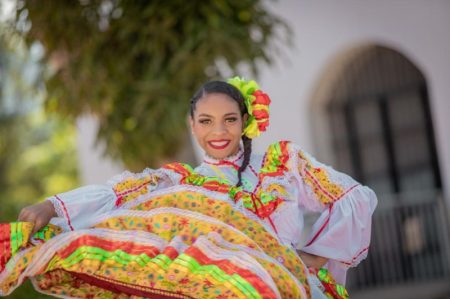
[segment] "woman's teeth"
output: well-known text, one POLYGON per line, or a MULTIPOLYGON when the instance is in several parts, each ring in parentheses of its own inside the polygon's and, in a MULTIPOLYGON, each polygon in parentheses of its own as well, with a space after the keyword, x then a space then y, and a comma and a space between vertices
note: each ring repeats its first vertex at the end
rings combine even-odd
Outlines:
POLYGON ((207 142, 211 145, 210 146, 216 149, 222 149, 226 147, 231 142, 228 140, 222 140, 218 141, 213 141, 207 142))

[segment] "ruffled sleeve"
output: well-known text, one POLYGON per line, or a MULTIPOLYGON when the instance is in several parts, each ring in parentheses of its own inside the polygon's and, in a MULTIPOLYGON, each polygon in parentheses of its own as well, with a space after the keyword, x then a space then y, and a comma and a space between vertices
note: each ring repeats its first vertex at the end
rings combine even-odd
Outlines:
POLYGON ((136 199, 155 190, 178 184, 183 175, 172 170, 168 166, 157 170, 147 169, 140 173, 132 173, 127 171, 113 178, 104 185, 89 185, 63 193, 57 194, 46 199, 52 202, 58 217, 52 219, 50 223, 61 226, 65 231, 86 228, 92 225, 95 220, 101 215, 112 210, 123 206, 127 203, 136 199))
POLYGON ((330 259, 326 266, 334 276, 338 283, 344 284, 347 269, 356 265, 367 256, 371 232, 371 218, 377 204, 376 194, 369 188, 360 184, 349 176, 317 161, 310 155, 295 145, 289 143, 289 158, 288 167, 293 179, 291 179, 296 186, 299 206, 301 210, 320 212, 320 216, 313 226, 307 242, 302 251, 330 259))

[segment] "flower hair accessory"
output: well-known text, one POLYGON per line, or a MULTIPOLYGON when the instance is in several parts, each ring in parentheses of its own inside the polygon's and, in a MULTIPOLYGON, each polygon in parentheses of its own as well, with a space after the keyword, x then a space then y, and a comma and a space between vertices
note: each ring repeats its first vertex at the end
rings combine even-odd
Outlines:
POLYGON ((228 80, 227 82, 237 88, 242 93, 249 116, 242 135, 244 135, 251 139, 259 136, 263 132, 264 132, 269 124, 269 105, 271 101, 268 95, 261 91, 257 83, 253 80, 247 81, 239 77, 235 77, 228 80))

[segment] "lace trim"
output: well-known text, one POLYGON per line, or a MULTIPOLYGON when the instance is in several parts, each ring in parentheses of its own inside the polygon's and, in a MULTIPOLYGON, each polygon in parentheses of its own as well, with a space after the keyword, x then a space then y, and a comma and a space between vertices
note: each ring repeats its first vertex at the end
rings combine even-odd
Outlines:
POLYGON ((46 199, 48 200, 53 204, 56 214, 61 218, 66 219, 68 225, 71 231, 74 231, 74 229, 72 225, 70 216, 68 211, 65 205, 64 201, 63 201, 56 195, 53 196, 53 197, 46 199))
POLYGON ((133 173, 129 171, 124 171, 124 172, 113 177, 107 181, 107 185, 113 187, 119 183, 127 179, 136 179, 136 180, 144 178, 149 175, 154 175, 161 178, 165 177, 169 179, 173 183, 178 183, 182 177, 180 174, 175 171, 163 168, 155 170, 150 168, 145 168, 142 172, 138 173, 133 173))

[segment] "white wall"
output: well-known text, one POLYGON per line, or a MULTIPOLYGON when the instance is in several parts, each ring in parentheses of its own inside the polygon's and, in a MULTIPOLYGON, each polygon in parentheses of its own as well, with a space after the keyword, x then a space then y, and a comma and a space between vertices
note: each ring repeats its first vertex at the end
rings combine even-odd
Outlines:
POLYGON ((274 67, 264 69, 259 80, 260 85, 273 99, 272 109, 271 126, 267 133, 257 143, 260 151, 269 143, 281 139, 288 139, 300 144, 307 150, 313 153, 317 152, 312 132, 310 114, 310 99, 317 81, 328 64, 339 54, 363 43, 378 43, 392 48, 404 54, 422 71, 428 82, 437 146, 443 182, 447 197, 450 197, 450 125, 450 1, 446 0, 324 0, 320 1, 306 0, 281 0, 270 4, 280 16, 286 19, 293 29, 295 36, 295 48, 288 51, 286 56, 274 67))

